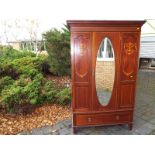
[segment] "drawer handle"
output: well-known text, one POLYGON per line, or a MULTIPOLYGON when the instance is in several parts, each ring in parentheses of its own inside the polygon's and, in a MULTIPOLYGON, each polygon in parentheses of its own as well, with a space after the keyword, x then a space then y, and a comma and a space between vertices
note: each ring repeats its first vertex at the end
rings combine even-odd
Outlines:
POLYGON ((119 120, 120 118, 118 114, 116 117, 116 120, 119 120))
POLYGON ((93 119, 89 117, 88 120, 88 122, 91 122, 92 120, 93 119))
POLYGON ((133 75, 131 75, 130 78, 133 78, 133 75))

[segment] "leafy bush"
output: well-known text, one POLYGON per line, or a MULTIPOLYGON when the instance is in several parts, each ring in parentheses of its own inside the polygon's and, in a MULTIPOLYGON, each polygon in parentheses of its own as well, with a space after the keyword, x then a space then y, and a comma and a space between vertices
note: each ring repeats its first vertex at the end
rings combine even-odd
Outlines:
POLYGON ((36 54, 29 51, 19 51, 14 49, 10 46, 0 46, 0 58, 9 59, 14 60, 15 59, 22 58, 28 56, 32 57, 36 57, 36 54))
POLYGON ((36 105, 37 104, 41 104, 45 102, 54 102, 55 100, 56 91, 53 89, 52 84, 51 82, 46 80, 43 76, 42 74, 38 74, 32 79, 27 76, 23 75, 11 85, 8 86, 3 89, 1 93, 0 99, 0 103, 1 103, 3 107, 6 107, 8 111, 13 111, 16 105, 19 104, 23 105, 28 104, 32 104, 36 105))
POLYGON ((56 96, 57 90, 54 89, 53 85, 50 81, 46 81, 46 82, 42 88, 41 92, 42 90, 42 100, 45 102, 53 102, 53 104, 56 100, 56 96))
POLYGON ((27 57, 18 58, 13 60, 9 59, 1 59, 0 66, 0 74, 1 76, 5 76, 7 75, 13 77, 11 78, 15 78, 17 77, 21 74, 26 74, 32 77, 39 73, 40 72, 47 72, 47 70, 45 71, 45 70, 44 66, 47 60, 47 57, 43 56, 38 57, 34 57, 26 56, 27 57))
POLYGON ((21 95, 22 88, 18 86, 17 88, 17 86, 13 84, 13 85, 8 86, 10 87, 4 87, 6 88, 2 90, 0 100, 1 106, 7 109, 7 111, 11 111, 10 112, 14 110, 14 106, 17 104, 20 104, 21 100, 22 102, 21 98, 22 94, 21 95))
POLYGON ((57 100, 57 102, 61 104, 61 105, 65 105, 71 102, 71 89, 69 88, 65 88, 63 89, 59 92, 56 94, 57 100))
POLYGON ((5 50, 1 51, 0 52, 1 57, 0 58, 0 107, 8 109, 6 110, 12 112, 13 112, 18 105, 35 105, 42 104, 46 102, 55 103, 65 104, 69 103, 70 99, 70 93, 67 88, 62 90, 56 90, 53 86, 52 82, 47 80, 43 75, 44 67, 43 67, 46 62, 47 64, 47 56, 37 56, 26 52, 22 52, 18 51, 14 50, 10 51, 10 47, 9 49, 5 48, 5 50))
POLYGON ((14 80, 10 77, 8 76, 4 76, 6 77, 2 77, 0 80, 0 94, 1 92, 4 88, 9 86, 9 85, 13 84, 14 80))
POLYGON ((71 67, 70 58, 70 35, 69 31, 66 26, 66 28, 62 29, 62 31, 56 30, 58 29, 53 29, 49 31, 44 34, 43 33, 44 40, 45 38, 46 48, 49 55, 49 59, 50 71, 55 75, 60 75, 58 76, 66 75, 70 75, 70 65, 71 67))

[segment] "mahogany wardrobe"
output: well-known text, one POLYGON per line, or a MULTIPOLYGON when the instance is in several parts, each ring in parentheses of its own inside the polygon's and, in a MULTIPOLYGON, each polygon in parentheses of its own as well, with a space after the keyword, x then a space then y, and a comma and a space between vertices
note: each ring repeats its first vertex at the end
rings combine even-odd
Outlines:
POLYGON ((141 27, 146 21, 92 21, 68 20, 67 23, 70 29, 71 35, 71 52, 72 74, 72 110, 73 114, 72 117, 73 133, 76 133, 76 128, 79 127, 96 126, 109 125, 124 124, 128 124, 130 130, 132 129, 133 119, 134 106, 135 102, 135 95, 137 75, 139 60, 140 38, 141 27))

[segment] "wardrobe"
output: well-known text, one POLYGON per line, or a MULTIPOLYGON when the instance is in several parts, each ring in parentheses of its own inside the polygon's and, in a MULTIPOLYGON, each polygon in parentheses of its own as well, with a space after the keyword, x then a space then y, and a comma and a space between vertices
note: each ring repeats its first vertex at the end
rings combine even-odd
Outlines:
POLYGON ((82 20, 84 21, 76 20, 68 20, 67 23, 71 33, 71 48, 72 80, 72 121, 73 133, 76 133, 76 127, 100 126, 105 125, 127 124, 130 130, 132 129, 135 100, 137 74, 139 62, 140 38, 141 27, 146 21, 96 21, 82 20))

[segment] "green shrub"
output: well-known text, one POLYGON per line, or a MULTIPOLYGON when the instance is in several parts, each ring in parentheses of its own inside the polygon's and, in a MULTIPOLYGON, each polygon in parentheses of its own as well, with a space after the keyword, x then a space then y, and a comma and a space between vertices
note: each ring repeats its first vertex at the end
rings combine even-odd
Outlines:
POLYGON ((5 46, 0 46, 0 58, 9 59, 14 60, 15 59, 22 58, 28 56, 32 57, 36 57, 36 54, 29 51, 19 51, 14 49, 10 46, 11 47, 5 46))
POLYGON ((46 102, 53 103, 59 103, 63 105, 70 103, 70 97, 71 99, 70 90, 67 88, 58 91, 54 87, 52 82, 47 80, 44 76, 43 72, 44 68, 44 64, 47 64, 47 56, 35 56, 28 53, 17 53, 17 51, 10 48, 11 49, 5 48, 6 49, 1 52, 1 46, 0 48, 0 56, 1 54, 0 61, 0 107, 7 109, 7 111, 14 112, 16 107, 20 106, 29 105, 35 105, 42 104, 46 102))
POLYGON ((40 104, 41 102, 40 97, 41 93, 42 83, 43 78, 42 74, 37 74, 34 79, 25 86, 23 90, 24 94, 27 94, 27 97, 30 103, 33 104, 40 104))
POLYGON ((8 111, 13 111, 15 106, 18 104, 22 105, 29 104, 35 104, 33 105, 41 104, 45 102, 54 102, 55 100, 56 92, 58 91, 54 90, 54 89, 51 81, 47 81, 43 76, 41 73, 38 73, 32 80, 29 76, 25 75, 21 75, 18 80, 12 81, 12 85, 10 81, 10 85, 4 87, 1 92, 0 95, 0 103, 1 107, 6 107, 8 111))
POLYGON ((55 90, 51 81, 46 81, 46 82, 43 87, 41 91, 42 91, 42 98, 44 102, 53 102, 53 104, 56 100, 56 96, 57 90, 55 90))
POLYGON ((21 98, 21 94, 22 88, 20 87, 18 87, 14 85, 10 85, 9 87, 6 87, 2 90, 0 100, 1 106, 6 108, 8 112, 9 111, 13 111, 14 107, 16 104, 20 104, 21 100, 22 102, 21 98))
POLYGON ((61 104, 61 105, 65 105, 70 103, 71 101, 71 89, 69 88, 65 88, 61 90, 59 90, 61 91, 56 94, 57 100, 57 102, 61 104))
POLYGON ((70 75, 71 70, 70 53, 70 34, 68 29, 62 29, 62 31, 60 31, 56 29, 53 29, 43 34, 44 40, 45 38, 46 48, 49 56, 49 60, 50 70, 52 74, 60 76, 65 75, 70 75))
POLYGON ((0 94, 1 92, 4 88, 9 86, 9 85, 13 84, 14 80, 10 77, 8 76, 4 76, 6 77, 2 77, 0 80, 0 94))
POLYGON ((42 72, 43 74, 44 71, 47 72, 47 70, 45 70, 44 66, 46 63, 47 57, 42 56, 36 57, 32 57, 28 56, 26 57, 20 58, 12 60, 10 59, 1 60, 0 65, 0 75, 7 76, 7 75, 13 77, 11 78, 15 78, 17 77, 21 74, 25 74, 30 76, 32 77, 36 75, 40 72, 42 72))

